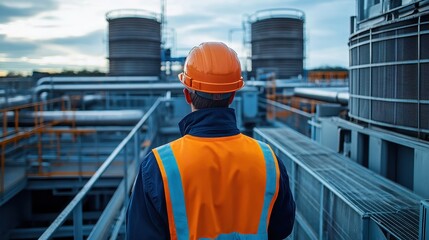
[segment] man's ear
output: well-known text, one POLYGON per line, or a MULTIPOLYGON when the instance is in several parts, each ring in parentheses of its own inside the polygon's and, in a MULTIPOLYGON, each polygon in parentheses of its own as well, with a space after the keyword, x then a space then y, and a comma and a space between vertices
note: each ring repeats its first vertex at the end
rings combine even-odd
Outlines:
POLYGON ((228 105, 231 104, 235 96, 235 93, 237 92, 233 92, 229 98, 228 103, 228 105))
POLYGON ((183 94, 184 92, 186 102, 190 105, 192 102, 191 96, 190 95, 190 91, 189 93, 188 89, 184 88, 186 89, 183 89, 183 94))

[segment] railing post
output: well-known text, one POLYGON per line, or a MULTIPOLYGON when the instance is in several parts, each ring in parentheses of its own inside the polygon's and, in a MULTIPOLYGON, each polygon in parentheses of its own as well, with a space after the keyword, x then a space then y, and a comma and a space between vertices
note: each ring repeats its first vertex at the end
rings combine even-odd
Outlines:
POLYGON ((17 108, 14 112, 14 120, 15 132, 18 133, 19 131, 19 111, 17 108))
POLYGON ((324 192, 324 188, 323 184, 321 184, 320 193, 320 199, 319 216, 319 239, 324 239, 323 233, 324 231, 324 197, 325 199, 324 192))
POLYGON ((139 148, 140 150, 139 145, 139 139, 140 133, 139 135, 140 130, 135 134, 134 139, 134 158, 137 164, 139 164, 140 153, 139 148))
POLYGON ((78 148, 79 152, 78 159, 78 167, 79 177, 79 181, 80 183, 83 179, 83 168, 82 163, 83 165, 82 158, 82 138, 81 140, 82 135, 77 133, 76 132, 76 136, 78 141, 78 148))
POLYGON ((1 148, 1 153, 0 157, 1 165, 1 175, 0 182, 1 180, 0 187, 0 195, 1 197, 4 193, 5 189, 4 190, 5 168, 5 145, 6 144, 2 143, 1 148))
POLYGON ((2 137, 5 137, 7 134, 8 129, 7 128, 8 121, 7 120, 7 111, 2 111, 3 113, 3 130, 2 137))
POLYGON ((123 151, 124 155, 123 158, 124 164, 123 162, 124 170, 124 195, 125 193, 124 203, 127 204, 128 200, 128 178, 128 160, 127 156, 128 154, 127 149, 128 143, 124 145, 123 151))
POLYGON ((82 240, 83 238, 83 233, 82 229, 83 225, 82 220, 82 202, 80 201, 76 206, 76 207, 73 211, 73 215, 74 233, 74 240, 82 240))

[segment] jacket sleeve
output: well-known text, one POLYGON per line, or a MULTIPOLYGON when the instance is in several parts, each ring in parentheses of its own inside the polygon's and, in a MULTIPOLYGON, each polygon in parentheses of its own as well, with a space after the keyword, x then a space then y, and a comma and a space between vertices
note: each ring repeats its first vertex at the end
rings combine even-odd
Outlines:
POLYGON ((164 192, 161 175, 155 157, 151 151, 142 161, 128 207, 127 213, 126 232, 126 239, 132 240, 133 239, 145 240, 160 239, 169 239, 169 231, 164 192))
POLYGON ((295 210, 296 206, 290 189, 288 175, 285 167, 282 161, 277 157, 280 173, 279 190, 277 198, 274 204, 270 219, 268 230, 269 239, 283 239, 290 235, 292 231, 294 223, 295 217, 295 210))

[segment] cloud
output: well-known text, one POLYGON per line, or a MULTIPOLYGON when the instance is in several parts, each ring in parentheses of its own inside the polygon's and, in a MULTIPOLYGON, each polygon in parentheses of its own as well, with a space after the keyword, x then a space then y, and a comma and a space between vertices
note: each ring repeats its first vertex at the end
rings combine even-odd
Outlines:
POLYGON ((34 16, 40 13, 54 10, 58 7, 58 3, 53 0, 40 0, 32 2, 23 0, 6 0, 0 4, 0 23, 5 23, 13 20, 18 18, 22 18, 34 16))
POLYGON ((8 39, 5 34, 0 34, 0 52, 4 54, 6 58, 7 57, 11 57, 16 58, 28 56, 38 49, 38 45, 36 43, 23 40, 15 39, 16 40, 10 39, 8 39))
POLYGON ((106 35, 104 30, 97 30, 84 35, 75 37, 57 38, 42 40, 31 40, 19 38, 15 39, 9 39, 4 34, 0 34, 0 52, 4 53, 6 57, 14 58, 27 57, 37 57, 44 56, 67 53, 71 50, 76 53, 99 56, 105 54, 105 50, 107 46, 105 42, 106 35))
POLYGON ((71 48, 78 52, 84 53, 90 55, 97 55, 97 56, 105 54, 105 49, 107 49, 107 45, 106 41, 107 37, 106 30, 100 29, 89 33, 82 36, 72 37, 60 38, 56 38, 44 41, 44 43, 49 44, 71 48))
POLYGON ((348 54, 344 54, 344 52, 348 52, 348 50, 347 46, 334 46, 329 48, 317 49, 311 51, 311 55, 308 61, 306 62, 309 67, 309 68, 313 68, 322 66, 326 65, 333 66, 347 66, 349 65, 348 60, 349 62, 348 54))
POLYGON ((77 69, 87 68, 88 69, 98 69, 105 70, 106 66, 106 43, 102 43, 105 36, 104 30, 97 30, 90 33, 77 37, 57 38, 45 40, 9 39, 4 35, 0 35, 0 69, 4 69, 21 72, 27 72, 33 69, 54 69, 58 70, 66 68, 77 69))
POLYGON ((49 56, 51 57, 33 58, 26 58, 8 59, 4 59, 0 57, 0 69, 7 69, 8 71, 19 72, 31 73, 32 70, 59 71, 64 69, 79 70, 84 69, 93 70, 98 69, 96 70, 106 71, 107 63, 106 59, 97 57, 77 56, 70 57, 58 56, 49 56))

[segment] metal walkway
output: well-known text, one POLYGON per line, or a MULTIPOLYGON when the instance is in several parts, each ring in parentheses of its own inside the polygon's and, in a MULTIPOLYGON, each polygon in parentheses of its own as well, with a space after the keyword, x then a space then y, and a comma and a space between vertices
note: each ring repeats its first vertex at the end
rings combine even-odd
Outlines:
POLYGON ((419 210, 421 198, 410 191, 378 175, 358 164, 312 141, 306 137, 290 129, 284 128, 276 129, 255 129, 255 137, 270 144, 278 157, 284 162, 289 174, 291 187, 297 204, 297 225, 294 232, 294 239, 389 239, 393 237, 397 239, 419 239, 419 210))

